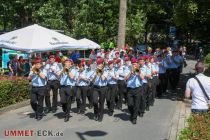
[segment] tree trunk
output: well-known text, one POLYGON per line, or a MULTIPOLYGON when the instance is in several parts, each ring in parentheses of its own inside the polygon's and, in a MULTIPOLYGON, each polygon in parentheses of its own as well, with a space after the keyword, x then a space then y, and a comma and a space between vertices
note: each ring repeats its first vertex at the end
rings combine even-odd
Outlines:
POLYGON ((118 34, 117 47, 120 48, 124 47, 125 46, 126 26, 126 20, 127 4, 127 0, 120 0, 119 16, 119 21, 118 34))

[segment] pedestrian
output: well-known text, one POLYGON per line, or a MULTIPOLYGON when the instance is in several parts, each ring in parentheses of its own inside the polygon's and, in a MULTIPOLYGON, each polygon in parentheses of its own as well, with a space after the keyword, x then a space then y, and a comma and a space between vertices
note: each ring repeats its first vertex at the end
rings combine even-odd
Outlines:
POLYGON ((196 76, 193 78, 191 78, 187 81, 185 93, 185 97, 188 98, 191 96, 192 96, 192 102, 191 109, 192 113, 204 113, 208 112, 209 107, 210 103, 210 77, 205 76, 204 73, 205 70, 204 65, 202 62, 197 62, 195 66, 196 76))

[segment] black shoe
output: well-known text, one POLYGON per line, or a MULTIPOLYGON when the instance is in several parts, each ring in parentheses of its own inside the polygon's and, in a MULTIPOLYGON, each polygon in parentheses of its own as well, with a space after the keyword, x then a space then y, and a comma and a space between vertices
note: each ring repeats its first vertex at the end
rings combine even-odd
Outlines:
POLYGON ((79 109, 77 109, 77 114, 81 114, 81 110, 79 109))
POLYGON ((110 116, 114 115, 113 114, 113 111, 109 111, 108 114, 110 116))
POLYGON ((143 117, 144 113, 139 113, 139 117, 143 117))
POLYGON ((44 111, 45 115, 46 114, 50 113, 51 109, 52 108, 46 108, 44 111))
POLYGON ((135 120, 134 118, 132 121, 132 124, 136 124, 137 122, 136 118, 135 120))
POLYGON ((96 121, 98 121, 98 115, 95 114, 93 119, 96 121))
POLYGON ((94 107, 91 105, 89 105, 88 108, 91 109, 94 107))
POLYGON ((56 113, 57 112, 57 108, 53 108, 52 111, 52 113, 56 113))
POLYGON ((64 118, 64 122, 68 122, 69 120, 69 116, 67 116, 64 118))
POLYGON ((80 111, 80 114, 85 114, 85 111, 80 111))
POLYGON ((147 106, 146 109, 146 111, 149 111, 149 106, 147 106))
POLYGON ((103 115, 99 115, 99 117, 98 121, 101 122, 102 122, 103 118, 103 115))
POLYGON ((42 118, 42 116, 37 116, 37 121, 40 121, 42 118))

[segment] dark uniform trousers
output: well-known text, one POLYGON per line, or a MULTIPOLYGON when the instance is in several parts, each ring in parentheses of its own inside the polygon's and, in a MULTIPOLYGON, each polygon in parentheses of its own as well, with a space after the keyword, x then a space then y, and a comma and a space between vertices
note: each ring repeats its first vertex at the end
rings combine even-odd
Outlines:
POLYGON ((146 94, 147 92, 146 97, 146 108, 148 108, 152 103, 152 90, 153 86, 152 88, 153 84, 152 79, 149 79, 148 82, 146 89, 147 87, 146 92, 147 90, 146 94))
POLYGON ((158 76, 153 76, 152 83, 153 83, 152 86, 152 96, 150 97, 152 97, 151 101, 152 99, 151 104, 154 104, 155 98, 157 93, 156 89, 157 91, 158 79, 159 81, 158 76))
POLYGON ((61 100, 62 108, 65 114, 65 116, 69 116, 70 115, 71 105, 72 100, 74 93, 74 88, 76 87, 68 86, 63 86, 61 85, 60 93, 61 97, 61 100))
POLYGON ((108 90, 106 98, 108 108, 110 112, 114 112, 115 100, 117 95, 118 85, 116 84, 108 84, 108 90))
POLYGON ((47 107, 50 108, 51 108, 51 107, 50 92, 52 88, 53 94, 53 100, 52 107, 53 109, 57 109, 58 101, 58 90, 60 86, 60 84, 58 80, 50 80, 52 81, 49 80, 47 84, 48 92, 47 96, 45 98, 45 102, 47 107))
POLYGON ((170 83, 171 87, 173 90, 177 88, 176 87, 178 83, 177 73, 177 69, 175 68, 169 68, 171 69, 167 69, 166 71, 169 83, 170 83))
POLYGON ((131 115, 131 118, 132 120, 137 119, 138 112, 139 110, 139 106, 140 100, 143 96, 142 87, 138 87, 133 89, 132 88, 128 88, 128 97, 127 95, 128 99, 128 109, 131 115))
POLYGON ((89 107, 92 107, 93 105, 93 90, 94 92, 93 87, 91 84, 88 89, 87 96, 89 103, 89 107))
POLYGON ((77 109, 82 110, 80 111, 85 111, 86 105, 86 100, 88 89, 90 87, 86 86, 78 86, 77 88, 76 97, 77 105, 77 109))
POLYGON ((31 101, 30 99, 31 106, 35 113, 38 118, 40 115, 40 118, 43 114, 43 108, 44 96, 47 94, 47 90, 46 86, 41 86, 43 87, 32 87, 31 92, 31 101))
POLYGON ((118 93, 117 102, 117 106, 118 108, 122 108, 122 107, 123 97, 127 103, 126 87, 126 84, 124 80, 118 80, 118 93))
POLYGON ((166 75, 166 73, 159 73, 159 83, 157 87, 157 96, 161 96, 162 94, 166 92, 168 83, 166 75))
POLYGON ((98 86, 94 86, 93 97, 93 98, 94 114, 102 118, 103 118, 104 110, 104 104, 106 96, 107 90, 107 86, 100 86, 102 87, 98 86))
POLYGON ((146 100, 147 94, 148 84, 146 83, 145 82, 142 86, 142 91, 141 89, 140 94, 142 94, 142 98, 140 98, 139 111, 139 113, 144 113, 145 112, 146 104, 146 100))

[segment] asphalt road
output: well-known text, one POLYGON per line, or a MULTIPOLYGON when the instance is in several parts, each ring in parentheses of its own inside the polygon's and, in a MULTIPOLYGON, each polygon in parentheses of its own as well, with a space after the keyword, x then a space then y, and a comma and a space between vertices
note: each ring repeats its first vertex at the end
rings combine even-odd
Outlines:
MULTIPOLYGON (((96 139, 103 140, 161 140, 167 140, 172 124, 172 120, 176 107, 176 102, 178 95, 182 96, 183 92, 183 88, 179 88, 176 93, 170 93, 164 98, 160 99, 156 99, 154 106, 150 108, 150 111, 146 112, 143 118, 138 118, 136 125, 132 125, 129 119, 129 115, 125 106, 123 108, 124 112, 115 109, 114 115, 111 117, 108 116, 106 110, 103 122, 97 122, 93 120, 93 110, 87 110, 85 115, 79 115, 74 113, 76 106, 74 103, 73 108, 73 112, 71 113, 72 117, 70 118, 69 122, 65 123, 63 119, 63 114, 61 108, 55 113, 50 113, 45 116, 41 121, 37 121, 33 118, 33 114, 32 110, 30 106, 23 107, 0 115, 0 140, 17 140, 31 139, 42 140, 60 140, 58 139, 67 140, 92 140, 96 139), (19 130, 24 130, 24 134, 25 135, 29 135, 31 136, 12 136, 11 132, 23 132, 19 130)), ((191 61, 188 61, 188 67, 184 69, 183 73, 189 73, 194 65, 195 62, 191 61)), ((181 83, 185 83, 182 80, 181 83)))

